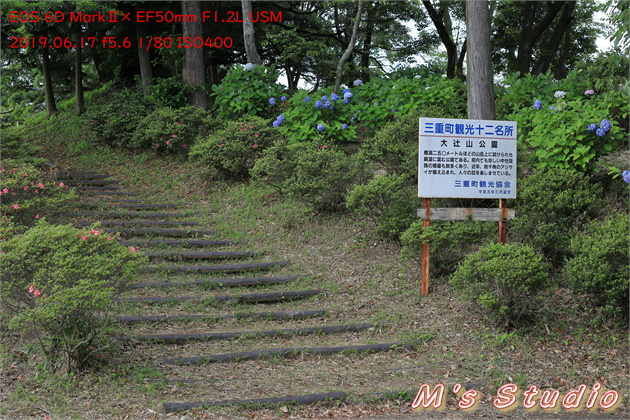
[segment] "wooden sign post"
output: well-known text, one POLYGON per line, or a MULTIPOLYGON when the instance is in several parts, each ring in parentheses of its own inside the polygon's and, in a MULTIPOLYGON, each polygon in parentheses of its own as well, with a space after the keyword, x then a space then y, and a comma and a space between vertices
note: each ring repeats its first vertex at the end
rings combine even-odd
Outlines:
MULTIPOLYGON (((506 198, 516 198, 516 141, 517 129, 516 122, 508 121, 420 118, 419 145, 419 168, 418 197, 423 198, 423 208, 418 210, 418 217, 423 218, 423 227, 430 227, 430 220, 495 221, 499 222, 498 235, 498 243, 505 243, 507 230, 506 221, 515 217, 515 211, 506 207, 506 198), (491 198, 499 200, 499 208, 430 208, 430 198, 491 198)), ((422 273, 421 294, 427 296, 429 283, 429 245, 426 241, 422 247, 422 273)))

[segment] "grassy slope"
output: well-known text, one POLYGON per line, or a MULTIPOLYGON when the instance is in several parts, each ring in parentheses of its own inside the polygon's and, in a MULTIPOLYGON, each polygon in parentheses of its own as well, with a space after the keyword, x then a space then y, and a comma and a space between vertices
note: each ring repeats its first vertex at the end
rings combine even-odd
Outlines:
MULTIPOLYGON (((0 416, 21 416, 51 414, 56 417, 95 418, 163 418, 162 403, 249 398, 342 390, 352 394, 347 405, 319 405, 313 408, 231 409, 196 411, 190 415, 211 418, 255 415, 264 418, 313 415, 319 417, 340 417, 355 413, 408 413, 408 402, 398 406, 399 399, 375 399, 368 394, 376 392, 412 390, 423 384, 481 383, 482 405, 487 411, 497 387, 510 382, 568 391, 579 385, 603 381, 608 389, 618 390, 628 402, 628 363, 627 332, 615 327, 595 330, 591 323, 593 314, 585 312, 579 301, 561 290, 551 292, 547 301, 555 315, 542 319, 537 329, 524 335, 507 334, 484 325, 483 319, 451 289, 443 279, 432 279, 430 296, 423 298, 419 295, 419 268, 410 262, 400 262, 398 246, 377 240, 369 227, 351 215, 322 216, 309 213, 301 204, 284 200, 263 188, 242 184, 227 184, 207 178, 203 168, 184 162, 148 154, 133 154, 101 147, 81 149, 81 129, 38 136, 43 155, 54 162, 117 176, 148 202, 182 204, 187 210, 202 211, 195 218, 222 232, 222 239, 240 240, 240 249, 265 251, 270 259, 294 261, 281 275, 300 274, 312 275, 289 288, 322 288, 328 292, 322 297, 281 306, 285 309, 330 309, 329 325, 350 322, 378 322, 386 325, 368 332, 345 336, 262 339, 246 338, 230 342, 195 344, 183 350, 167 345, 143 344, 122 349, 117 358, 94 372, 70 378, 58 378, 37 368, 38 356, 12 344, 3 347, 3 366, 0 416), (258 348, 315 346, 357 342, 385 342, 401 340, 418 342, 416 349, 371 355, 306 356, 229 364, 179 367, 162 365, 161 358, 190 356, 258 348), (146 383, 146 378, 185 378, 204 380, 196 385, 146 383)), ((224 324, 185 323, 169 327, 173 331, 226 331, 313 326, 318 320, 280 322, 230 321, 224 324)), ((174 305, 150 309, 157 313, 203 311, 209 308, 174 305)), ((209 295, 226 293, 200 288, 179 291, 183 294, 209 295)), ((238 306, 212 309, 222 313, 240 310, 238 306)), ((152 326, 139 326, 134 332, 153 333, 152 326)), ((142 293, 153 296, 169 292, 164 289, 142 293)), ((257 310, 274 310, 274 305, 257 310)), ((278 285, 273 290, 287 289, 278 285)))

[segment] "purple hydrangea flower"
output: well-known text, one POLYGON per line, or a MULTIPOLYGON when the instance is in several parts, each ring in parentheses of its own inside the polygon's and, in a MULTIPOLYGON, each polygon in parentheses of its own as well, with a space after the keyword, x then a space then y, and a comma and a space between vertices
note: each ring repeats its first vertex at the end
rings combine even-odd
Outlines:
POLYGON ((607 119, 603 119, 600 124, 600 128, 602 129, 607 133, 611 130, 612 126, 610 121, 607 119))
POLYGON ((318 109, 322 109, 323 105, 323 103, 319 100, 317 100, 315 104, 315 107, 318 109))
POLYGON ((317 129, 319 132, 323 132, 325 130, 325 126, 323 124, 319 124, 317 125, 317 129))
POLYGON ((622 172, 622 175, 625 182, 630 184, 630 171, 628 170, 626 170, 622 172))
POLYGON ((534 103, 533 107, 536 109, 542 109, 542 101, 540 100, 536 100, 534 103))
POLYGON ((595 132, 597 128, 596 124, 590 124, 588 128, 588 131, 593 132, 595 132))
POLYGON ((311 100, 310 97, 308 97, 308 96, 304 98, 303 102, 307 102, 311 100))
POLYGON ((331 100, 334 102, 336 102, 339 98, 340 97, 336 94, 332 94, 331 96, 331 100))
POLYGON ((602 137, 606 135, 606 131, 604 129, 600 128, 598 128, 595 133, 596 133, 597 136, 602 137))
POLYGON ((271 99, 270 97, 268 101, 270 106, 274 106, 276 105, 276 101, 275 98, 272 97, 271 99))
POLYGON ((244 68, 247 71, 249 71, 253 69, 254 67, 255 66, 251 63, 247 63, 244 68))
POLYGON ((595 91, 591 89, 587 90, 586 90, 584 94, 587 95, 594 95, 595 93, 595 91))

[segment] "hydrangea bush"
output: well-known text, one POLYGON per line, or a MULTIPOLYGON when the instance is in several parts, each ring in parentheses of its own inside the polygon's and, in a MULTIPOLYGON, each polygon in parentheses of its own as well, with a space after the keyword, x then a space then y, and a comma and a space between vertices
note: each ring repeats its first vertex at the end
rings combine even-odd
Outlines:
POLYGON ((276 104, 275 98, 272 105, 270 98, 278 97, 282 94, 283 86, 277 83, 279 73, 274 66, 266 67, 262 65, 254 65, 250 63, 244 66, 238 66, 230 70, 222 80, 221 84, 213 86, 214 103, 217 110, 217 118, 225 120, 235 120, 247 116, 271 117, 276 111, 272 109, 276 104))

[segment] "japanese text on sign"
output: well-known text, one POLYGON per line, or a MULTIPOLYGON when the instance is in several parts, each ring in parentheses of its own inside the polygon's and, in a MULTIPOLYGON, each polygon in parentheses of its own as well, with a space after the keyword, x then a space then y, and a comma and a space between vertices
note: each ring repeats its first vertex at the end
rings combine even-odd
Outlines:
POLYGON ((419 173, 418 196, 428 198, 516 198, 516 173, 517 127, 516 122, 506 121, 420 118, 419 145, 419 173))

